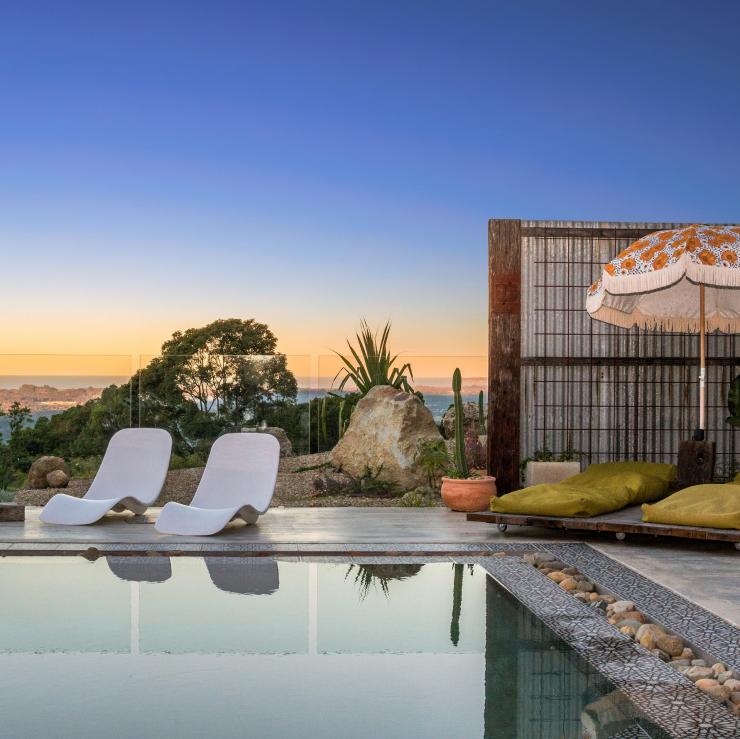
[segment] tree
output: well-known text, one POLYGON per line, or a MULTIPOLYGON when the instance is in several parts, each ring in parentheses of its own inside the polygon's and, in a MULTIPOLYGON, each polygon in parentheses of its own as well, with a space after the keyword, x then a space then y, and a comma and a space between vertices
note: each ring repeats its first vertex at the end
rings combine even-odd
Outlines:
POLYGON ((215 439, 224 428, 236 426, 249 420, 261 420, 275 404, 294 404, 297 393, 297 381, 288 369, 285 355, 275 353, 277 339, 266 325, 253 320, 227 319, 216 321, 203 327, 174 333, 171 339, 163 344, 161 354, 139 373, 139 404, 143 417, 141 422, 147 425, 159 425, 170 429, 182 451, 192 451, 200 438, 215 439))

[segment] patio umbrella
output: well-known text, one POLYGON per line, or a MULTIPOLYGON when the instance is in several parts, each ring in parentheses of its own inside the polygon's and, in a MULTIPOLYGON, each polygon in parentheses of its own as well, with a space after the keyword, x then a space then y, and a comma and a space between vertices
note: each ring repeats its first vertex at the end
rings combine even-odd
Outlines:
POLYGON ((705 419, 705 331, 738 332, 740 322, 740 226, 715 226, 693 225, 683 228, 654 232, 633 243, 604 266, 600 277, 587 291, 586 308, 591 317, 608 323, 627 328, 634 326, 696 333, 700 334, 699 421, 695 439, 704 439, 705 419))

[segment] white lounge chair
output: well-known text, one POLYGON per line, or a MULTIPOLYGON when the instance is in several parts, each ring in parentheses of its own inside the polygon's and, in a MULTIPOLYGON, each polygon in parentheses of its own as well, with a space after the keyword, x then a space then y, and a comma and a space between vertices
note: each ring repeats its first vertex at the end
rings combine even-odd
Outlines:
POLYGON ((258 517, 268 509, 273 496, 278 468, 280 447, 276 438, 266 433, 249 432, 227 434, 218 438, 213 445, 202 477, 190 506, 172 502, 165 505, 155 525, 156 530, 161 533, 187 535, 209 535, 219 532, 233 519, 239 517, 249 524, 256 523, 258 517))
POLYGON ((111 510, 129 510, 137 514, 143 514, 149 505, 153 504, 161 492, 169 465, 172 442, 170 434, 166 430, 150 428, 128 428, 116 432, 110 440, 98 472, 84 497, 79 498, 64 494, 57 494, 47 503, 40 515, 41 522, 55 524, 82 525, 96 522, 111 510))

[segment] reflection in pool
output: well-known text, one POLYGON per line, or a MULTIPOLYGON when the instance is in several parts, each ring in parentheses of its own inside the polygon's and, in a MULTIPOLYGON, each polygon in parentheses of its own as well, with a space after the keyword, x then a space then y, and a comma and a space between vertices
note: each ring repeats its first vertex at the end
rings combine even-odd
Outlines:
POLYGON ((0 661, 3 677, 0 704, 3 736, 14 737, 295 737, 580 737, 585 725, 605 725, 596 736, 609 736, 633 724, 635 716, 629 703, 478 567, 448 564, 324 564, 276 561, 270 558, 209 557, 205 558, 112 557, 91 563, 81 558, 0 558, 0 661))

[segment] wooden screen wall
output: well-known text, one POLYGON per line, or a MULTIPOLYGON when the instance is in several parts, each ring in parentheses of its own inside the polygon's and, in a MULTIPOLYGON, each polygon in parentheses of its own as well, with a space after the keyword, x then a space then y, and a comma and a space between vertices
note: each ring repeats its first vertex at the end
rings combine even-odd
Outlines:
MULTIPOLYGON (((686 334, 618 328, 590 319, 585 310, 585 290, 597 278, 601 266, 633 241, 654 230, 682 225, 659 223, 606 223, 493 220, 489 222, 489 409, 489 467, 502 493, 519 487, 519 461, 546 447, 557 455, 570 449, 579 452, 583 463, 630 459, 675 462, 679 441, 690 438, 696 422, 698 399, 698 337, 686 334)), ((712 333, 708 340, 707 437, 717 444, 717 475, 725 478, 734 471, 740 437, 725 421, 727 387, 738 372, 736 336, 712 333)))

